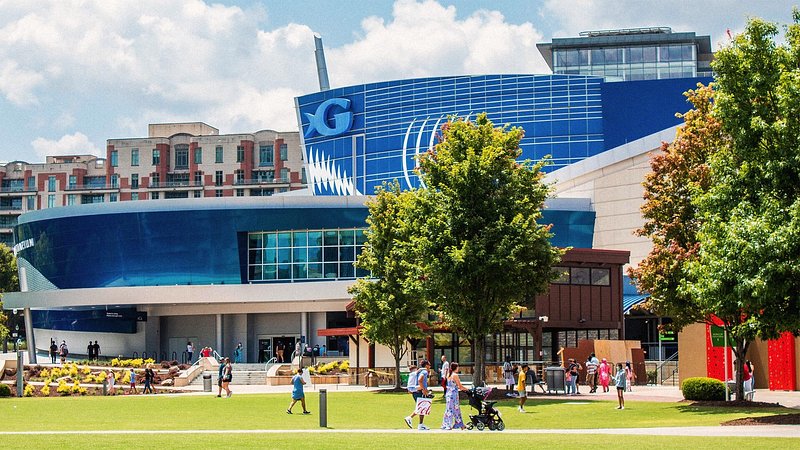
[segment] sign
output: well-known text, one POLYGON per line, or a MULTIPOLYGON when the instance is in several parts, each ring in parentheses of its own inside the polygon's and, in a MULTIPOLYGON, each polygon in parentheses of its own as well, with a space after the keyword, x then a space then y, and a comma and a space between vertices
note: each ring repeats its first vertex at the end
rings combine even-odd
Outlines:
POLYGON ((309 121, 308 127, 304 136, 307 138, 312 137, 315 133, 324 136, 336 136, 344 133, 350 130, 352 126, 354 115, 350 110, 351 102, 349 99, 341 98, 334 98, 325 101, 320 104, 314 114, 306 113, 305 114, 309 121), (333 108, 342 110, 342 112, 335 113, 332 117, 332 124, 329 116, 333 108))
POLYGON ((666 342, 673 342, 676 340, 676 336, 674 331, 662 331, 664 332, 659 332, 659 341, 666 342))
MULTIPOLYGON (((724 328, 719 326, 711 325, 710 330, 712 345, 715 347, 725 347, 725 333, 724 328)), ((729 338, 728 343, 728 347, 731 347, 731 342, 729 338)))

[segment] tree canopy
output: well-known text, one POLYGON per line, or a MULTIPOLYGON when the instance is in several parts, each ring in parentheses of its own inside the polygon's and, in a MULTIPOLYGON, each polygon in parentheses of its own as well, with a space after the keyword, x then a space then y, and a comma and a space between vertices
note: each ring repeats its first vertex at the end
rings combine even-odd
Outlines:
MULTIPOLYGON (((16 259, 11 249, 5 245, 0 245, 0 293, 18 291, 19 287, 16 259)), ((2 302, 0 300, 0 339, 5 339, 8 334, 9 329, 8 324, 8 317, 3 313, 2 302)))
POLYGON ((419 203, 424 210, 419 228, 418 248, 422 255, 417 261, 425 277, 429 296, 449 324, 468 338, 475 346, 475 382, 484 380, 485 336, 502 328, 502 324, 521 304, 533 301, 534 295, 544 291, 555 276, 550 267, 560 260, 561 251, 551 246, 549 227, 538 223, 545 200, 550 193, 550 188, 542 182, 544 162, 519 164, 516 160, 521 154, 519 144, 524 132, 518 128, 496 128, 485 114, 479 114, 475 122, 454 119, 443 127, 440 143, 433 149, 420 157, 419 174, 427 189, 420 190, 419 203))

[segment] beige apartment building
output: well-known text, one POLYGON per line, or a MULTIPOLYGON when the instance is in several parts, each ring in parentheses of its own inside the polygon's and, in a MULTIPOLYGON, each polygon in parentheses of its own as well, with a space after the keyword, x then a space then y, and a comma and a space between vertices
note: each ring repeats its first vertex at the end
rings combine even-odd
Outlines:
POLYGON ((14 246, 13 229, 19 216, 28 211, 79 204, 140 200, 241 196, 265 196, 306 188, 306 179, 299 133, 263 130, 253 133, 220 135, 218 129, 202 122, 149 124, 147 138, 108 139, 105 158, 89 155, 47 156, 44 164, 14 161, 0 166, 0 243, 14 246))

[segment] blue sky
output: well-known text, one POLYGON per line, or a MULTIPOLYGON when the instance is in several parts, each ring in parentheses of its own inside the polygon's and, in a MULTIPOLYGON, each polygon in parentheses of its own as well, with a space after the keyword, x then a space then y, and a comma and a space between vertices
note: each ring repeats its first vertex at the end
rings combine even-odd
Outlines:
POLYGON ((297 129, 293 97, 318 90, 313 55, 313 33, 323 36, 332 87, 389 79, 456 74, 549 72, 534 44, 586 30, 668 25, 675 31, 693 31, 711 36, 714 49, 726 42, 726 30, 741 31, 750 15, 788 24, 793 1, 765 0, 668 0, 654 1, 632 0, 447 1, 421 0, 373 1, 260 1, 142 0, 136 1, 0 0, 0 161, 42 162, 47 154, 104 154, 106 139, 146 136, 148 123, 187 121, 202 121, 219 128, 221 133, 245 133, 265 129, 288 131, 297 129))

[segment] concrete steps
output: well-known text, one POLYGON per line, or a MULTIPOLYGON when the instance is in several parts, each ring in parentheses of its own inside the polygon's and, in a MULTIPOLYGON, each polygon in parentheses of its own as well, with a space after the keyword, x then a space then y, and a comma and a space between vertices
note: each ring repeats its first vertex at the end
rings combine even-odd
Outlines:
MULTIPOLYGON (((267 372, 262 370, 253 371, 249 370, 234 370, 232 373, 232 385, 266 385, 266 380, 267 372)), ((212 386, 216 386, 218 377, 217 371, 205 371, 204 374, 211 374, 212 386)), ((189 385, 196 386, 203 386, 203 376, 201 375, 193 380, 189 385)))

